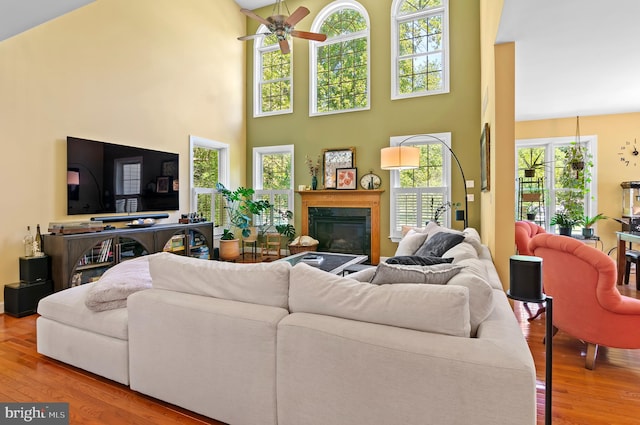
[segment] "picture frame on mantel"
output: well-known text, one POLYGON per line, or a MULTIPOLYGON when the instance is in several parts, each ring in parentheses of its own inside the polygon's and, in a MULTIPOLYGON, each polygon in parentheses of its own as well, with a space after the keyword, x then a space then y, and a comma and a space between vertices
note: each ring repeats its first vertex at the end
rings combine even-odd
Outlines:
POLYGON ((357 168, 338 168, 336 171, 336 189, 342 189, 353 190, 357 189, 357 168))
POLYGON ((336 177, 337 177, 336 171, 341 168, 355 168, 355 147, 348 147, 350 148, 328 149, 323 149, 323 184, 325 189, 337 189, 336 177))

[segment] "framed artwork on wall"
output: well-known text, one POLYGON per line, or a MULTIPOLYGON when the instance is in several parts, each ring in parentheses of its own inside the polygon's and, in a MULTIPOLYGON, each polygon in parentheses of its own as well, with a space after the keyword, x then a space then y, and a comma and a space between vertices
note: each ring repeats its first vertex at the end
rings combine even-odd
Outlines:
POLYGON ((336 178, 336 171, 340 168, 355 168, 355 147, 348 147, 350 148, 334 149, 327 149, 323 150, 323 169, 324 189, 337 189, 336 178))
POLYGON ((480 147, 481 151, 480 153, 481 161, 481 189, 484 193, 490 190, 490 135, 489 124, 485 122, 481 136, 480 143, 480 147))
POLYGON ((338 168, 336 171, 336 189, 350 189, 352 190, 357 188, 357 168, 338 168))

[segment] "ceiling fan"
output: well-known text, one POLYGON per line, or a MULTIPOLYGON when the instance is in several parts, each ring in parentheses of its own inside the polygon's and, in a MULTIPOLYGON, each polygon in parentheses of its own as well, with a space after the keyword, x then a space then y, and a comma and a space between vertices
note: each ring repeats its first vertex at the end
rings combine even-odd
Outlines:
POLYGON ((327 36, 324 34, 295 30, 294 26, 311 12, 308 8, 300 6, 293 13, 289 13, 286 3, 282 0, 278 0, 275 5, 271 17, 263 18, 248 9, 241 9, 241 12, 247 16, 260 22, 268 28, 269 32, 238 37, 238 40, 249 40, 261 36, 275 34, 278 40, 280 49, 283 54, 287 54, 291 51, 287 38, 288 35, 299 38, 321 42, 326 40, 327 36), (289 16, 283 15, 285 9, 289 16))

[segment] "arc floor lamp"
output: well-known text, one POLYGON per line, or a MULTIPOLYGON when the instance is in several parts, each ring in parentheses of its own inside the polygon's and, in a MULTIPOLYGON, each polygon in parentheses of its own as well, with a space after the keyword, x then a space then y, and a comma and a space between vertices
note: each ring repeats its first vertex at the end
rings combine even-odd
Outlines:
POLYGON ((461 174, 464 190, 464 211, 456 211, 456 220, 464 221, 464 228, 468 227, 468 202, 466 180, 462 166, 456 154, 445 141, 438 137, 428 134, 417 134, 406 138, 395 146, 388 147, 381 149, 381 168, 385 170, 401 170, 418 168, 420 164, 420 148, 413 146, 402 146, 408 141, 420 138, 429 138, 438 141, 448 150, 455 161, 461 174))

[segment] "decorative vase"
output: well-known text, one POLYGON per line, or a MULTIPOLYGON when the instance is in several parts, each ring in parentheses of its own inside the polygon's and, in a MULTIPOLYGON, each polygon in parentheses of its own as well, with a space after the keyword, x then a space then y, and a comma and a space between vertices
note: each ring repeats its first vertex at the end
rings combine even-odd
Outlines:
POLYGON ((311 186, 312 190, 316 190, 317 188, 318 181, 317 180, 317 176, 313 175, 312 178, 311 182, 311 186))

